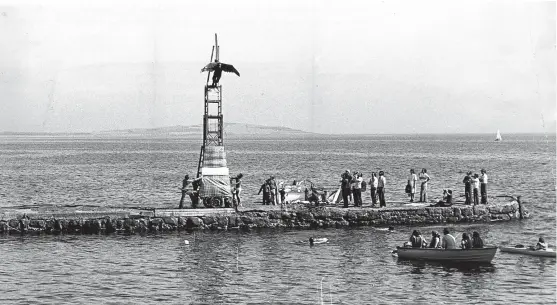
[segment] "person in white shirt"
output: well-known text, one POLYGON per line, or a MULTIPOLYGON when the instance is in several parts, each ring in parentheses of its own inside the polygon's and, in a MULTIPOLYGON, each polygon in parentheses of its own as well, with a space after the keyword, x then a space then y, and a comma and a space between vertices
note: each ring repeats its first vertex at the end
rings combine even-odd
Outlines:
POLYGON ((357 206, 361 207, 362 205, 361 189, 361 185, 363 180, 361 172, 356 174, 356 179, 354 179, 355 182, 353 188, 354 204, 357 208, 357 206))
POLYGON ((371 177, 369 184, 370 188, 372 202, 372 206, 375 206, 377 202, 377 193, 378 181, 377 174, 374 172, 372 172, 371 177))
POLYGON ((485 169, 481 169, 481 175, 479 179, 480 180, 481 192, 481 203, 484 204, 488 204, 487 199, 487 188, 488 178, 485 169))
POLYGON ((454 237, 452 236, 447 228, 446 227, 443 231, 443 235, 441 243, 441 247, 444 249, 456 249, 456 242, 454 237))
POLYGON ((475 205, 479 204, 479 192, 480 184, 479 175, 476 173, 472 179, 473 191, 473 204, 475 205))
POLYGON ((384 173, 385 172, 381 171, 379 173, 378 185, 377 190, 380 203, 380 207, 386 207, 385 196, 385 192, 384 188, 386 184, 386 178, 384 177, 384 173))
POLYGON ((421 183, 421 187, 420 200, 419 202, 427 202, 427 184, 430 179, 429 174, 428 176, 427 171, 424 167, 419 175, 419 179, 421 183))
POLYGON ((409 194, 410 198, 410 202, 413 202, 414 200, 416 190, 416 186, 417 176, 415 173, 414 169, 410 169, 410 174, 408 178, 408 184, 410 187, 410 192, 409 194))

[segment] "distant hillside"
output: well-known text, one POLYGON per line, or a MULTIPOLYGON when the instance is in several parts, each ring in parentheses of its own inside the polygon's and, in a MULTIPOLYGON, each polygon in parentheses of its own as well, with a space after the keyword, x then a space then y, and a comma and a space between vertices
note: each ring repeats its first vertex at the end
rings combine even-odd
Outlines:
MULTIPOLYGON (((118 135, 141 136, 171 136, 194 137, 202 137, 203 127, 200 123, 199 125, 181 126, 175 126, 155 128, 136 129, 114 130, 100 132, 94 134, 101 135, 118 135)), ((285 127, 267 126, 239 123, 225 123, 224 130, 226 136, 263 135, 297 136, 312 135, 313 133, 303 131, 285 127)))

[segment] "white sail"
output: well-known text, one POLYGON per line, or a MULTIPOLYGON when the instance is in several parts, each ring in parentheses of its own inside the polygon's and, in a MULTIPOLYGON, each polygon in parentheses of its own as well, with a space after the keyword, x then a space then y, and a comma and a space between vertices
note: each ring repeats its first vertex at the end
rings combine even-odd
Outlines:
POLYGON ((499 130, 497 130, 497 133, 495 141, 502 141, 502 138, 499 130))

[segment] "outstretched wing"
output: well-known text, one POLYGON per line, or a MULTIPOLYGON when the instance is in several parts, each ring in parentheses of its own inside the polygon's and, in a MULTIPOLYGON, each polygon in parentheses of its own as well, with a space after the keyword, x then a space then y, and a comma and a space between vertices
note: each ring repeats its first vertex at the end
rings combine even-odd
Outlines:
POLYGON ((225 64, 221 64, 222 68, 223 71, 231 73, 235 73, 236 75, 240 76, 240 73, 232 66, 234 65, 225 64))
POLYGON ((210 63, 205 66, 201 71, 201 72, 212 71, 215 69, 213 68, 217 66, 217 63, 213 63, 215 62, 211 63, 210 63))

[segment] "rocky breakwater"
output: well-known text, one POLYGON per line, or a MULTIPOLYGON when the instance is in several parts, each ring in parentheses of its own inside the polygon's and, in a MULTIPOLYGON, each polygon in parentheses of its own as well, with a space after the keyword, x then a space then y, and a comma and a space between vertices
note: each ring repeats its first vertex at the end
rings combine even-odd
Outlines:
POLYGON ((243 210, 236 212, 230 209, 178 210, 149 210, 141 211, 131 210, 83 212, 59 212, 15 211, 1 213, 0 234, 110 234, 114 233, 133 234, 140 234, 186 230, 246 230, 262 228, 316 228, 362 226, 380 226, 502 221, 507 221, 521 218, 521 213, 524 218, 530 216, 524 208, 520 209, 518 201, 508 201, 501 203, 475 206, 455 205, 451 207, 438 207, 400 206, 384 208, 345 208, 330 206, 322 206, 316 207, 304 205, 289 206, 287 210, 280 210, 278 206, 267 210, 243 210))

